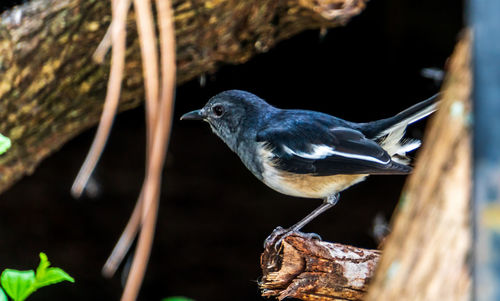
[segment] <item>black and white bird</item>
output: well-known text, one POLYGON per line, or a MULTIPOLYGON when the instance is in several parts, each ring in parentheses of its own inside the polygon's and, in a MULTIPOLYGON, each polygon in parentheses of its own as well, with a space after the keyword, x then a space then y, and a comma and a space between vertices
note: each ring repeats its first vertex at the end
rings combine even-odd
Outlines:
POLYGON ((213 131, 237 154, 248 169, 260 180, 273 189, 287 195, 299 197, 323 199, 323 203, 298 223, 282 232, 298 231, 305 225, 323 212, 336 204, 339 198, 339 193, 351 186, 362 181, 369 175, 407 174, 412 171, 406 153, 416 149, 422 143, 418 140, 404 138, 406 127, 434 112, 437 106, 436 95, 413 106, 390 118, 364 123, 354 123, 326 114, 314 111, 281 109, 272 106, 254 94, 238 90, 229 90, 213 96, 202 109, 190 112, 182 116, 180 120, 203 120, 208 122, 213 131))

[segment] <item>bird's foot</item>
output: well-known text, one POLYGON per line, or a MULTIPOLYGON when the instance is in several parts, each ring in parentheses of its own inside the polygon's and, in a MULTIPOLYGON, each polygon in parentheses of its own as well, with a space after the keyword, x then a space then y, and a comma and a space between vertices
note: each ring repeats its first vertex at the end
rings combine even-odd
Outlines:
POLYGON ((266 249, 273 246, 276 251, 278 251, 284 239, 289 236, 295 234, 311 239, 322 240, 318 234, 314 233, 304 233, 299 231, 292 228, 288 228, 286 229, 278 225, 273 231, 264 241, 264 248, 266 249))

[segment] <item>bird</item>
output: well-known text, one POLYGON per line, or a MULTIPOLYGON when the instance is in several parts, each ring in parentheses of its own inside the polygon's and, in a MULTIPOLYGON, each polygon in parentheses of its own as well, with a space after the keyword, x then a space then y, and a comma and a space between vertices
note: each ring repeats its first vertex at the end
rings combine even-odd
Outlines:
POLYGON ((438 94, 418 103, 403 111, 389 118, 363 123, 352 122, 324 113, 309 110, 281 109, 271 105, 261 98, 249 92, 240 90, 228 90, 212 96, 203 108, 182 115, 181 120, 200 120, 208 122, 213 132, 236 154, 251 173, 265 184, 276 191, 286 195, 305 198, 322 199, 322 204, 301 220, 287 229, 278 227, 267 240, 300 231, 307 224, 338 202, 340 192, 364 180, 370 175, 403 175, 411 172, 410 160, 405 154, 418 148, 422 143, 418 140, 404 137, 407 126, 426 117, 436 111, 438 94))

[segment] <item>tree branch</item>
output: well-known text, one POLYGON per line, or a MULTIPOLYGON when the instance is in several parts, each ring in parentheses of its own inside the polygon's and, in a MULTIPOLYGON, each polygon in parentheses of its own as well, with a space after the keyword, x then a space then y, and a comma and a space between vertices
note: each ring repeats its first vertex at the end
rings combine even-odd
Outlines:
MULTIPOLYGON (((109 68, 109 58, 102 66, 93 62, 92 55, 106 33, 111 17, 109 0, 34 0, 1 14, 0 22, 0 132, 12 139, 13 145, 10 151, 0 158, 0 193, 6 189, 25 174, 31 173, 40 161, 71 138, 98 121, 104 99, 109 68)), ((360 13, 367 0, 293 0, 279 1, 269 0, 247 1, 226 0, 220 1, 178 0, 173 2, 177 44, 177 83, 181 83, 200 75, 216 71, 221 64, 245 62, 255 54, 266 51, 282 40, 290 37, 306 29, 330 27, 343 25, 352 17, 360 13)), ((129 39, 120 111, 137 106, 144 96, 138 40, 134 26, 133 14, 128 20, 129 39)))

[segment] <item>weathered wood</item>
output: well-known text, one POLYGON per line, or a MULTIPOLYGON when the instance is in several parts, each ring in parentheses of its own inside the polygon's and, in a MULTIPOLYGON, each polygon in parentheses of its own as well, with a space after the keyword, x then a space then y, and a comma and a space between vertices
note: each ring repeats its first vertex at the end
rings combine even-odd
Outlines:
POLYGON ((287 297, 297 298, 303 300, 327 301, 338 300, 361 300, 367 289, 367 285, 373 274, 380 255, 379 251, 363 249, 350 246, 320 241, 304 234, 298 233, 286 237, 282 242, 279 250, 276 250, 273 243, 267 245, 265 250, 261 257, 261 267, 263 271, 263 278, 259 284, 262 291, 263 296, 274 296, 281 300, 287 297))
MULTIPOLYGON (((31 173, 39 162, 69 139, 98 121, 105 93, 109 64, 98 65, 93 62, 91 56, 104 35, 110 21, 110 2, 106 0, 34 0, 1 14, 0 22, 0 132, 12 139, 13 145, 10 151, 0 158, 0 193, 6 189, 24 174, 31 173)), ((266 0, 250 1, 228 0, 174 0, 177 47, 178 84, 208 72, 213 72, 222 64, 244 62, 257 53, 266 51, 280 41, 307 29, 337 26, 344 24, 363 9, 367 0, 290 0, 282 1, 266 0)), ((138 45, 132 13, 128 25, 129 31, 127 61, 120 109, 124 110, 138 105, 143 97, 142 74, 138 45)))
POLYGON ((472 82, 470 60, 470 36, 466 35, 458 44, 449 63, 449 68, 444 84, 441 104, 425 136, 423 146, 416 163, 416 167, 405 187, 396 214, 392 233, 388 236, 380 263, 366 299, 370 301, 391 300, 447 300, 451 301, 470 300, 470 271, 468 265, 471 243, 470 204, 471 182, 470 97, 472 82))

